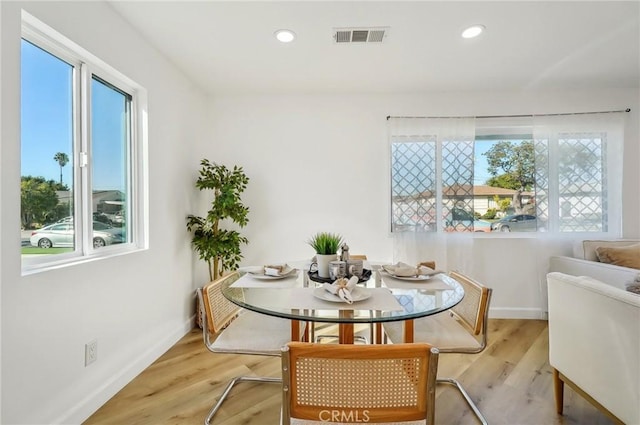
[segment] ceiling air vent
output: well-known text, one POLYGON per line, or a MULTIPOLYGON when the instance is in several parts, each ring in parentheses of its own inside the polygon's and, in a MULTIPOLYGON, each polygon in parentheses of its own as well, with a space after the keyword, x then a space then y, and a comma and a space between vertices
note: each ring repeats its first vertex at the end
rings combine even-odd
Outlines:
POLYGON ((372 27, 370 28, 338 28, 334 29, 334 38, 336 43, 380 43, 385 39, 389 30, 389 27, 372 27))

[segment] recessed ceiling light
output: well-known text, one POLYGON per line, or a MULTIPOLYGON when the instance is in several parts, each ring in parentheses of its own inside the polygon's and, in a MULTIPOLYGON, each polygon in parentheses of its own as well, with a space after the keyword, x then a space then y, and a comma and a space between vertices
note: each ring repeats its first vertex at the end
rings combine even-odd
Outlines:
POLYGON ((292 42, 295 38, 296 36, 294 32, 290 30, 284 29, 279 29, 281 30, 277 30, 274 34, 277 39, 281 42, 286 43, 292 42))
POLYGON ((484 31, 485 27, 486 26, 480 25, 474 25, 462 31, 462 37, 465 38, 473 38, 478 36, 484 31))

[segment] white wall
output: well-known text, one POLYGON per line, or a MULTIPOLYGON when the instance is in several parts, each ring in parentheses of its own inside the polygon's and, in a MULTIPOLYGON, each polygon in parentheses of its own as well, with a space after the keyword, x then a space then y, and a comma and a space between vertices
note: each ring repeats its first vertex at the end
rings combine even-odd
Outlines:
MULTIPOLYGON (((625 151, 624 206, 624 237, 639 237, 640 231, 639 166, 640 154, 638 125, 639 99, 637 90, 614 90, 595 92, 449 93, 425 95, 381 95, 217 96, 212 100, 210 115, 214 143, 205 154, 209 159, 230 165, 242 165, 251 179, 244 199, 251 209, 248 226, 242 231, 251 241, 244 249, 245 265, 260 264, 287 259, 309 259, 314 251, 304 242, 319 229, 342 233, 354 253, 366 253, 370 258, 385 261, 407 260, 393 257, 393 242, 388 232, 389 212, 389 160, 386 123, 387 115, 423 115, 440 116, 520 114, 615 110, 629 108, 625 151)), ((472 253, 474 259, 466 272, 494 288, 491 313, 493 317, 541 317, 546 308, 546 290, 545 275, 549 256, 571 252, 571 240, 523 238, 493 234, 474 238, 472 253)))
POLYGON ((95 2, 1 2, 1 84, 2 118, 0 159, 1 177, 0 243, 2 320, 2 424, 80 423, 111 396, 190 329, 193 311, 193 256, 185 226, 185 216, 195 208, 199 198, 193 184, 200 155, 188 146, 202 146, 206 135, 205 121, 206 98, 167 61, 154 50, 106 4, 95 2), (19 220, 20 140, 19 104, 20 98, 20 11, 21 7, 145 87, 149 94, 149 158, 150 246, 145 251, 21 277, 19 220), (93 339, 98 340, 98 361, 84 368, 84 344, 93 339))

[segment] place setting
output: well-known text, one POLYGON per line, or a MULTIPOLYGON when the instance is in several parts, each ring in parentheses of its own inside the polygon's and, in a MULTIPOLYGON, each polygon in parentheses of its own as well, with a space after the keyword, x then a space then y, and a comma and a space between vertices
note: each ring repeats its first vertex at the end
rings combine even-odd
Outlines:
POLYGON ((381 265, 379 272, 382 279, 387 287, 396 288, 421 288, 425 285, 428 285, 428 289, 434 290, 437 289, 452 289, 437 276, 445 273, 444 271, 435 269, 422 264, 414 266, 403 262, 398 262, 394 264, 381 265))
POLYGON ((262 266, 251 266, 240 269, 245 272, 243 276, 231 285, 232 287, 275 288, 287 288, 295 286, 299 271, 298 269, 286 263, 281 264, 270 264, 262 266))
POLYGON ((298 270, 294 268, 287 264, 277 264, 275 265, 267 265, 260 267, 256 267, 247 269, 247 272, 254 278, 264 280, 275 280, 282 279, 290 277, 297 277, 298 270))
POLYGON ((320 286, 313 288, 294 288, 296 295, 293 302, 298 308, 321 309, 332 309, 343 310, 347 309, 368 310, 386 310, 391 311, 402 310, 402 308, 391 292, 386 288, 367 288, 357 285, 358 279, 357 275, 350 278, 341 278, 332 283, 325 283, 320 286), (312 296, 307 299, 308 293, 312 296))
POLYGON ((342 278, 337 279, 332 283, 325 283, 313 290, 313 295, 317 298, 327 301, 334 302, 344 302, 348 304, 352 304, 359 301, 365 300, 371 297, 372 293, 371 291, 357 286, 359 280, 358 276, 353 275, 350 279, 342 278))
POLYGON ((327 277, 321 276, 313 261, 308 273, 309 280, 321 284, 313 289, 312 295, 317 299, 334 303, 342 303, 351 304, 368 299, 373 295, 372 290, 357 285, 360 283, 367 282, 371 276, 371 270, 364 269, 363 260, 334 260, 329 262, 328 267, 328 273, 327 277))
POLYGON ((388 289, 384 288, 368 288, 358 284, 363 282, 367 282, 371 276, 371 270, 362 268, 362 260, 356 263, 356 268, 345 266, 351 262, 337 261, 332 261, 329 268, 329 278, 323 281, 312 280, 323 283, 315 288, 304 288, 311 290, 313 297, 317 300, 327 301, 333 304, 334 308, 343 309, 348 306, 352 306, 357 309, 374 310, 396 310, 401 309, 396 299, 388 289))

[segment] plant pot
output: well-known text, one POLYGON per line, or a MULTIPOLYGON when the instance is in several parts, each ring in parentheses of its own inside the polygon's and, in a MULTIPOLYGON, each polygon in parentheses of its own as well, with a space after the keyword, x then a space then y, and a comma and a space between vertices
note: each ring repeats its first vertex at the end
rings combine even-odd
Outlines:
POLYGON ((329 271, 329 263, 337 259, 337 254, 323 255, 325 254, 316 254, 316 258, 318 267, 318 276, 324 278, 330 278, 329 271))

